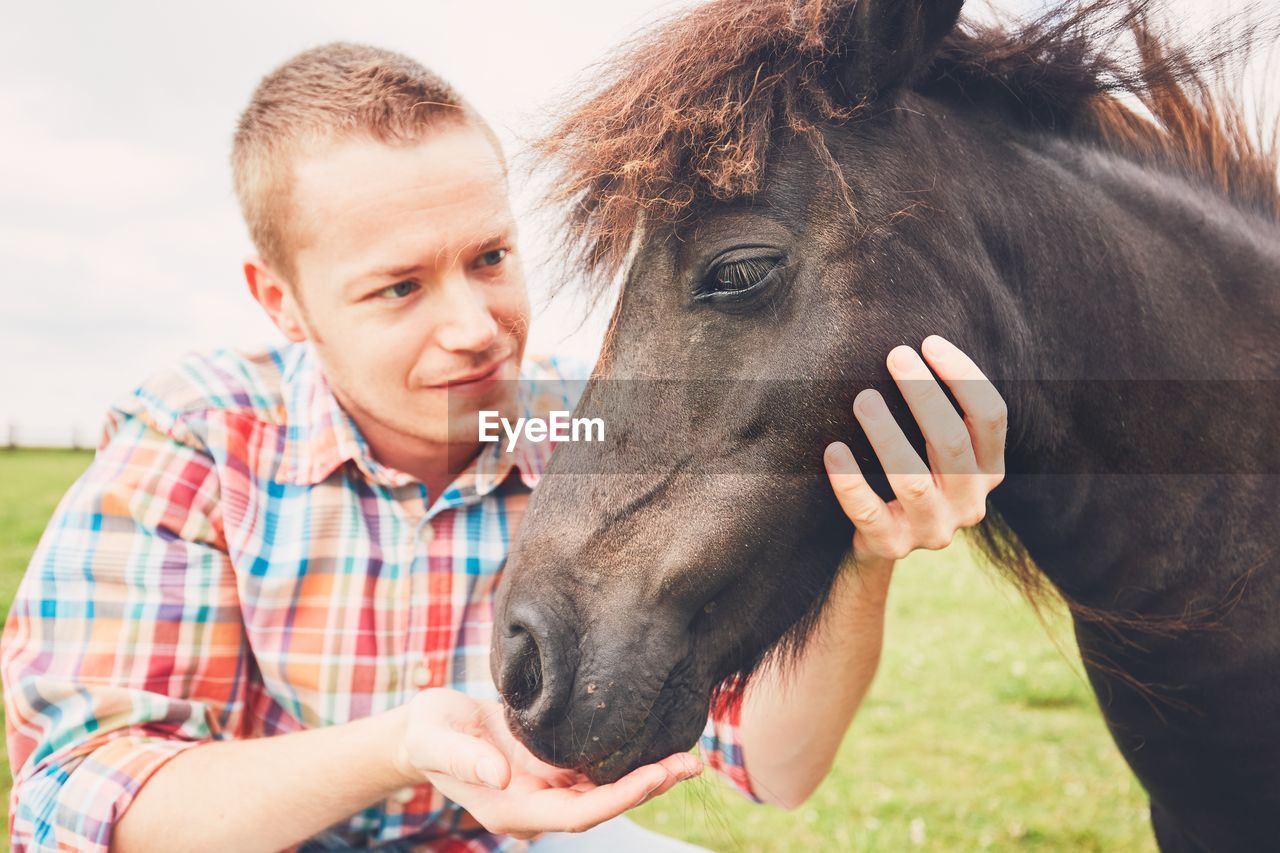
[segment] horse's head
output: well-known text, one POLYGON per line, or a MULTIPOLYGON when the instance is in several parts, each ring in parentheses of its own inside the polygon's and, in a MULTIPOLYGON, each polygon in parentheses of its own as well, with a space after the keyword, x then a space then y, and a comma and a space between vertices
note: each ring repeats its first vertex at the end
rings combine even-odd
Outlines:
POLYGON ((938 263, 948 250, 911 209, 913 191, 929 190, 944 168, 925 159, 936 146, 901 116, 899 95, 955 24, 961 0, 879 0, 801 4, 731 0, 696 11, 658 33, 620 67, 624 76, 571 116, 550 147, 570 164, 569 195, 590 262, 609 274, 625 265, 625 282, 600 364, 577 412, 606 421, 606 442, 561 444, 527 513, 499 595, 492 667, 518 733, 537 754, 605 781, 692 744, 705 724, 710 693, 729 675, 750 673, 771 649, 800 643, 850 545, 852 530, 833 497, 820 460, 827 442, 846 439, 865 465, 874 459, 851 415, 852 398, 868 384, 887 382, 883 358, 896 345, 958 328, 963 320, 938 263))

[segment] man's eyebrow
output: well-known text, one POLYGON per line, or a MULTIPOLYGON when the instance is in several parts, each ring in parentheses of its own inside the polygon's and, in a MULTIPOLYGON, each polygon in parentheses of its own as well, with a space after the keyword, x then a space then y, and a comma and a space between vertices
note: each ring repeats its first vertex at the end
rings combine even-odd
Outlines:
POLYGON ((514 221, 509 221, 504 224, 490 231, 487 236, 479 239, 468 240, 453 251, 452 258, 455 262, 459 256, 471 252, 476 252, 489 249, 496 244, 506 242, 512 239, 516 229, 514 221))
POLYGON ((415 262, 407 265, 377 269, 368 272, 359 276, 358 282, 370 279, 393 278, 397 278, 406 277, 420 271, 424 266, 420 263, 415 262))
POLYGON ((397 281, 412 277, 423 269, 423 264, 415 262, 409 264, 380 268, 361 273, 350 279, 342 286, 342 292, 349 295, 353 298, 375 283, 384 282, 388 280, 397 281))
MULTIPOLYGON (((414 262, 406 264, 379 268, 361 274, 350 283, 354 286, 377 280, 406 278, 418 273, 431 265, 421 262, 414 262)), ((515 223, 513 219, 490 231, 488 235, 480 239, 470 240, 454 251, 453 256, 455 258, 469 251, 475 251, 492 245, 510 240, 515 230, 515 223)), ((437 254, 437 263, 445 250, 437 254)))
POLYGON ((514 221, 509 221, 494 229, 485 237, 481 239, 469 242, 463 250, 470 249, 474 250, 481 248, 497 243, 506 241, 511 239, 515 231, 515 225, 514 221))

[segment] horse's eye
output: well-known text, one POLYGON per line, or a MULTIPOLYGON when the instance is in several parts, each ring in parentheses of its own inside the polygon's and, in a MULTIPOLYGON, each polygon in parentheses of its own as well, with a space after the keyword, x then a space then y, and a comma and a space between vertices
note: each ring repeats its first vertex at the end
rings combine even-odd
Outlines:
POLYGON ((784 258, 779 256, 756 256, 723 261, 713 266, 695 292, 695 299, 715 299, 736 298, 763 288, 776 279, 783 265, 784 258))

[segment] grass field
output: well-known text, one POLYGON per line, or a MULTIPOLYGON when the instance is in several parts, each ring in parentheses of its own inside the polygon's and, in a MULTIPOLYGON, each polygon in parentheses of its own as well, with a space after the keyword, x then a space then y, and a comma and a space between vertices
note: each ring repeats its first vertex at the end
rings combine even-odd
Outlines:
MULTIPOLYGON (((807 804, 792 813, 750 804, 709 778, 696 780, 633 813, 642 824, 717 850, 792 851, 1008 850, 1154 850, 1143 792, 1113 748, 1079 668, 1067 625, 1059 619, 1051 628, 1058 645, 1013 590, 976 565, 962 545, 944 552, 914 555, 899 566, 891 594, 885 653, 876 684, 846 739, 835 770, 807 804)), ((59 497, 90 459, 89 454, 57 451, 0 451, 0 612, 6 613, 30 553, 59 497)), ((7 811, 9 776, 2 778, 7 811)))

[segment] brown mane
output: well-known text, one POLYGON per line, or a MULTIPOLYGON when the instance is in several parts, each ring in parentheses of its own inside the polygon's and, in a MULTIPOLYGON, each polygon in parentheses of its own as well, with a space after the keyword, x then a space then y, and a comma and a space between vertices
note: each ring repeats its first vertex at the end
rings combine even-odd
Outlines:
MULTIPOLYGON (((549 200, 568 209, 565 254, 598 291, 621 270, 634 235, 644 218, 677 221, 697 198, 732 200, 756 193, 777 133, 807 134, 832 168, 837 168, 821 141, 821 126, 855 119, 868 105, 841 103, 826 70, 844 54, 837 39, 854 0, 713 0, 648 32, 602 69, 603 84, 536 143, 536 151, 560 170, 549 200)), ((1214 86, 1227 62, 1248 47, 1254 30, 1218 50, 1194 52, 1152 29, 1146 0, 1094 0, 1059 8, 1030 23, 1013 28, 964 23, 945 39, 934 62, 913 84, 920 91, 950 89, 1007 103, 1014 120, 1098 143, 1141 162, 1206 183, 1240 205, 1280 220, 1276 134, 1262 140, 1250 134, 1240 104, 1214 86), (1126 30, 1136 50, 1116 47, 1126 30), (1123 103, 1125 95, 1137 101, 1150 117, 1123 103)))

